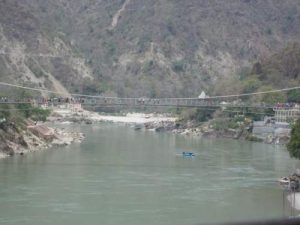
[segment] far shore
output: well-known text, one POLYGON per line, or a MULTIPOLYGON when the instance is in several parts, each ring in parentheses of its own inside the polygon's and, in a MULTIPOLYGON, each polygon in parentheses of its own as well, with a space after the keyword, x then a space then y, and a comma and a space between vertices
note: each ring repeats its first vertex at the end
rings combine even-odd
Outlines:
POLYGON ((53 122, 58 122, 63 124, 72 123, 83 123, 90 124, 100 122, 108 122, 130 124, 135 124, 140 126, 137 129, 153 130, 159 132, 171 132, 177 134, 187 135, 187 136, 227 138, 232 139, 246 140, 259 142, 263 142, 269 144, 285 144, 289 139, 289 134, 283 133, 275 133, 271 135, 268 133, 263 138, 256 136, 249 130, 248 126, 239 126, 236 128, 220 129, 216 129, 209 121, 203 122, 199 126, 199 122, 192 120, 185 121, 175 117, 173 115, 166 113, 162 114, 154 113, 130 113, 118 115, 100 114, 100 113, 88 111, 81 108, 77 109, 71 108, 66 105, 64 108, 53 108, 53 117, 50 117, 48 121, 53 122))
MULTIPOLYGON (((142 124, 154 122, 174 122, 178 119, 175 117, 171 117, 165 114, 156 114, 134 113, 128 113, 122 116, 106 115, 102 115, 98 113, 85 110, 82 111, 77 113, 71 111, 67 109, 56 109, 55 108, 54 113, 59 115, 64 119, 66 119, 70 117, 72 118, 76 117, 87 120, 90 120, 94 122, 106 122, 125 123, 129 123, 142 124)), ((56 118, 55 117, 54 121, 58 119, 56 118)))
POLYGON ((131 123, 142 124, 152 122, 159 122, 166 121, 175 122, 177 119, 178 118, 159 116, 155 116, 152 114, 146 114, 135 113, 131 114, 127 114, 126 116, 118 116, 100 115, 96 115, 91 117, 92 120, 105 121, 123 123, 131 123))

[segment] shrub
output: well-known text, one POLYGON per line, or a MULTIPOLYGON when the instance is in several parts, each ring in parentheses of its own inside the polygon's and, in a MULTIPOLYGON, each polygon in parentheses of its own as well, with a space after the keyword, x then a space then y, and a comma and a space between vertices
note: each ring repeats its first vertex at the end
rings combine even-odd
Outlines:
POLYGON ((292 90, 287 92, 287 98, 288 102, 298 102, 299 104, 300 100, 300 91, 299 89, 297 90, 292 90))
POLYGON ((250 93, 255 91, 261 86, 261 82, 256 78, 249 78, 251 79, 247 79, 242 82, 243 88, 243 93, 250 93))
POLYGON ((291 133, 291 138, 288 144, 287 145, 287 149, 289 152, 290 156, 295 158, 300 159, 300 118, 293 127, 291 133))
POLYGON ((50 110, 48 110, 37 108, 33 108, 31 112, 30 118, 36 121, 46 121, 47 118, 50 114, 50 110))
POLYGON ((174 72, 184 72, 185 68, 185 63, 181 60, 173 62, 172 68, 174 72))

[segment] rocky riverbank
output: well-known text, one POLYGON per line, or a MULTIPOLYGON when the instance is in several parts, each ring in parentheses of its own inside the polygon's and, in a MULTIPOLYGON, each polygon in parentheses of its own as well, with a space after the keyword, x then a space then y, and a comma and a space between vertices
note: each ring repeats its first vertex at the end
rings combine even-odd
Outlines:
POLYGON ((61 146, 68 145, 74 142, 80 142, 84 139, 84 135, 82 133, 74 132, 67 132, 61 129, 56 128, 52 128, 42 123, 37 123, 30 120, 26 120, 25 124, 19 125, 13 122, 2 122, 0 125, 0 158, 4 158, 8 156, 12 156, 18 154, 22 155, 31 152, 49 148, 53 146, 61 146))
POLYGON ((270 132, 270 129, 267 129, 268 133, 263 132, 257 133, 257 132, 261 127, 257 127, 251 120, 242 116, 237 116, 233 118, 217 118, 204 122, 200 123, 194 120, 180 119, 171 116, 167 114, 151 114, 133 113, 116 116, 110 115, 102 115, 98 113, 81 109, 78 111, 67 108, 57 108, 53 110, 53 114, 49 119, 50 122, 67 124, 68 123, 79 123, 90 124, 100 122, 110 122, 130 124, 135 124, 134 128, 137 130, 143 129, 161 132, 170 132, 183 135, 205 137, 226 138, 262 142, 270 144, 286 144, 290 138, 289 129, 274 129, 274 132, 270 132))
MULTIPOLYGON (((288 129, 274 129, 274 132, 269 132, 267 133, 263 132, 258 135, 257 131, 259 127, 255 127, 250 119, 240 116, 233 118, 218 118, 209 120, 209 121, 200 123, 194 120, 181 120, 166 114, 151 114, 133 113, 120 116, 106 115, 102 115, 95 112, 91 112, 86 110, 74 111, 68 108, 60 109, 62 108, 57 108, 49 119, 49 121, 63 123, 73 123, 71 122, 90 124, 98 122, 110 122, 130 124, 139 124, 135 127, 136 131, 144 128, 147 130, 153 130, 159 132, 170 132, 178 134, 193 136, 197 136, 236 139, 252 141, 263 142, 270 144, 286 144, 290 138, 288 129), (279 132, 279 130, 283 130, 285 132, 279 132)), ((268 132, 271 129, 267 129, 268 132)))
POLYGON ((162 132, 165 131, 183 135, 193 136, 214 137, 219 137, 230 138, 235 139, 246 138, 246 133, 244 133, 244 130, 238 129, 231 129, 217 130, 208 124, 210 123, 204 123, 200 125, 192 121, 188 121, 182 122, 178 121, 174 122, 168 121, 164 121, 166 122, 146 123, 145 125, 145 129, 149 130, 153 130, 158 132, 162 132))
POLYGON ((183 135, 192 136, 206 137, 235 139, 252 141, 259 142, 263 142, 269 144, 285 144, 289 141, 290 133, 285 128, 284 132, 280 132, 268 133, 264 136, 258 136, 253 132, 253 124, 247 121, 243 123, 238 123, 234 126, 235 128, 228 127, 223 124, 221 127, 216 120, 212 120, 207 122, 199 123, 192 121, 162 121, 145 123, 145 130, 152 130, 158 132, 170 132, 183 135))

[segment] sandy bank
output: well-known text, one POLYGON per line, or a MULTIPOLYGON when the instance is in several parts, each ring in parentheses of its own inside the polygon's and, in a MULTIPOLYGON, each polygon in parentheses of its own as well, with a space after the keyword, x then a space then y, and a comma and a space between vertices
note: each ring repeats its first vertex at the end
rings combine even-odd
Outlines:
POLYGON ((6 158, 8 155, 0 152, 0 159, 6 158))
POLYGON ((102 115, 95 112, 91 112, 89 111, 83 110, 79 112, 75 112, 71 110, 67 109, 54 109, 53 112, 53 117, 49 118, 50 121, 60 121, 64 123, 67 121, 80 121, 103 122, 126 123, 131 123, 142 124, 154 122, 162 122, 167 121, 174 122, 178 119, 174 117, 170 117, 166 115, 154 114, 133 113, 129 113, 123 116, 106 115, 102 115))
POLYGON ((151 114, 140 114, 137 113, 133 114, 128 114, 125 116, 112 116, 98 115, 94 115, 90 118, 93 120, 100 121, 105 121, 123 123, 134 123, 141 124, 155 122, 172 121, 172 122, 176 121, 176 118, 160 116, 158 116, 151 114))

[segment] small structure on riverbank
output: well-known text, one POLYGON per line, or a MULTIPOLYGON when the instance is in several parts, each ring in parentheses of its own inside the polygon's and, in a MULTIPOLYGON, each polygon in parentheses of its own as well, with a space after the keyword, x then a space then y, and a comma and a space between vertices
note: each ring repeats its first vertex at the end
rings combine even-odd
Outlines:
POLYGON ((280 106, 273 108, 273 109, 275 113, 275 118, 276 122, 280 122, 289 123, 295 121, 300 118, 300 106, 298 105, 293 106, 295 107, 288 107, 280 106))
POLYGON ((286 103, 288 104, 277 104, 277 106, 273 108, 274 113, 275 111, 275 115, 274 117, 277 123, 278 122, 290 123, 294 121, 295 121, 300 118, 300 105, 298 104, 292 104, 286 103))
POLYGON ((276 122, 274 117, 265 117, 264 121, 257 121, 253 122, 253 127, 252 131, 253 135, 254 136, 262 140, 267 143, 271 143, 282 144, 286 143, 289 140, 291 131, 290 124, 285 122, 276 122))

